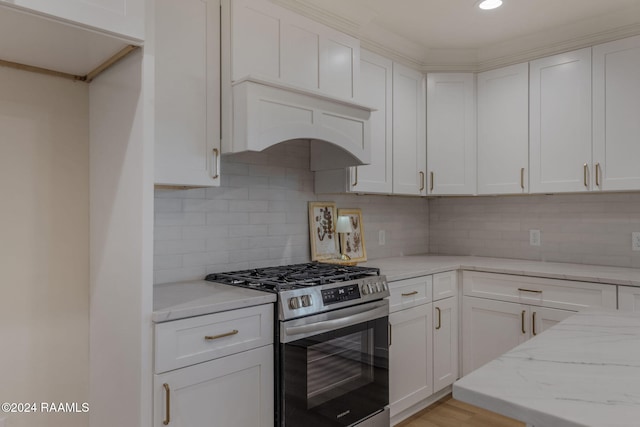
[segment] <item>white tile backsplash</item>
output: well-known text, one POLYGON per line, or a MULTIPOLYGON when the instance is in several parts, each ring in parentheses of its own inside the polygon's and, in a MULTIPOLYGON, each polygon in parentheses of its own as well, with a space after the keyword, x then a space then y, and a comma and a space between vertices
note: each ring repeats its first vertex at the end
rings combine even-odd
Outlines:
POLYGON ((345 195, 316 195, 313 191, 313 174, 309 169, 309 144, 305 141, 291 141, 258 153, 246 153, 223 156, 221 167, 222 186, 218 188, 196 189, 158 189, 155 193, 155 242, 154 283, 161 283, 202 278, 208 273, 310 261, 308 218, 308 201, 335 201, 339 208, 362 208, 367 254, 369 259, 428 252, 428 201, 422 198, 345 195), (378 246, 378 231, 382 229, 386 230, 386 245, 378 246))
POLYGON ((436 254, 491 256, 544 261, 567 262, 640 268, 640 252, 631 251, 631 232, 640 230, 640 193, 615 193, 611 194, 548 195, 487 197, 437 198, 429 201, 429 232, 430 252, 436 254), (529 229, 541 230, 541 247, 529 246, 529 229))

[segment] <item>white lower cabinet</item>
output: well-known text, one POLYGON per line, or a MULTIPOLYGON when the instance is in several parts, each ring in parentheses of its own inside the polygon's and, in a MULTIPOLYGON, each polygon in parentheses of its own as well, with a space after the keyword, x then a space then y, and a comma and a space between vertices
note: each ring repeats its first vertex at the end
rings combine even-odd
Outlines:
POLYGON ((458 378, 458 297, 452 297, 433 302, 433 391, 437 392, 450 385, 458 378))
POLYGON ((463 324, 462 328, 463 354, 463 376, 489 362, 541 332, 573 314, 573 311, 546 308, 508 302, 465 296, 463 300, 463 324))
POLYGON ((274 361, 273 338, 273 305, 267 304, 162 323, 155 325, 155 358, 153 426, 159 427, 168 425, 178 427, 223 426, 228 427, 274 427, 274 361), (238 402, 251 402, 239 406, 238 402))
POLYGON ((274 418, 273 401, 273 346, 265 346, 259 348, 154 376, 154 426, 197 427, 215 425, 230 427, 272 427, 274 418), (251 402, 239 406, 238 402, 251 402))
POLYGON ((437 392, 452 384, 458 377, 458 302, 457 271, 452 271, 408 279, 389 283, 390 297, 390 368, 389 376, 390 390, 390 408, 392 424, 406 418, 436 400, 437 392))
POLYGON ((588 307, 603 307, 615 309, 617 305, 616 296, 616 286, 604 284, 471 271, 463 271, 462 335, 462 374, 465 375, 485 364, 578 311, 588 307))
POLYGON ((618 309, 626 311, 640 311, 640 288, 636 287, 624 286, 618 286, 618 309))
POLYGON ((390 314, 389 319, 391 330, 391 343, 389 352, 390 362, 389 382, 390 386, 390 405, 391 417, 430 396, 433 392, 432 347, 432 304, 429 303, 390 314))

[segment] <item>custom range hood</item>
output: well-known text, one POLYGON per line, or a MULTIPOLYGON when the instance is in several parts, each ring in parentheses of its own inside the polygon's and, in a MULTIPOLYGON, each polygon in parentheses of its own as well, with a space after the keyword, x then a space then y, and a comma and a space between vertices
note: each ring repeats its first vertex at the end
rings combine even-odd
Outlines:
POLYGON ((222 153, 234 153, 246 151, 261 151, 281 142, 292 140, 311 140, 311 170, 327 170, 367 164, 371 161, 371 143, 369 118, 372 110, 367 107, 281 84, 250 77, 232 84, 232 117, 225 122, 230 133, 223 131, 222 153))
POLYGON ((356 96, 360 78, 360 47, 357 39, 294 13, 267 0, 221 0, 221 74, 222 154, 263 150, 281 142, 293 140, 311 140, 311 170, 337 169, 371 163, 371 136, 369 119, 373 109, 359 103, 356 96))

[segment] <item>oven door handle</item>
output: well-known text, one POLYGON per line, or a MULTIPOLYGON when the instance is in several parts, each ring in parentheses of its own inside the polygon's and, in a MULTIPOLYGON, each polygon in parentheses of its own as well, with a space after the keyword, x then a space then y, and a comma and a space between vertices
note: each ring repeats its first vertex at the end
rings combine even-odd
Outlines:
POLYGON ((284 326, 285 337, 282 337, 284 342, 288 342, 303 338, 308 336, 331 331, 387 316, 388 314, 388 306, 384 305, 359 313, 333 319, 295 326, 284 326))

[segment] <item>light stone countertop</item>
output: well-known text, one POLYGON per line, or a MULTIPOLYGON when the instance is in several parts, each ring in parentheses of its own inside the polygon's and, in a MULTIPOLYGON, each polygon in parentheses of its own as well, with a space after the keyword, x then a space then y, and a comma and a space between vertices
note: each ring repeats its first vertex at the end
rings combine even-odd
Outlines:
POLYGON ((152 321, 157 323, 189 317, 208 314, 251 306, 276 302, 276 294, 200 280, 154 285, 154 310, 152 316, 152 321))
MULTIPOLYGON (((388 281, 394 281, 460 269, 531 276, 612 284, 617 285, 640 286, 640 269, 518 260, 508 259, 461 256, 417 255, 373 260, 361 265, 380 268, 382 274, 386 275, 388 281)), ((201 280, 154 285, 154 310, 151 321, 160 322, 201 315, 261 304, 275 302, 277 295, 254 290, 214 283, 201 280)))
POLYGON ((602 283, 617 285, 640 286, 640 269, 551 262, 544 262, 510 259, 462 256, 416 255, 373 260, 361 265, 380 268, 382 274, 386 275, 388 281, 395 281, 459 269, 539 277, 602 283))
POLYGON ((453 386, 453 395, 457 399, 514 418, 536 427, 627 427, 640 425, 640 313, 598 310, 587 310, 575 314, 457 381, 453 386))

